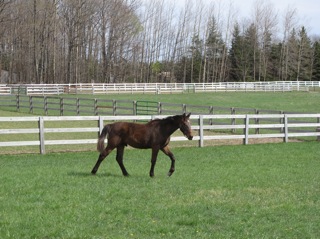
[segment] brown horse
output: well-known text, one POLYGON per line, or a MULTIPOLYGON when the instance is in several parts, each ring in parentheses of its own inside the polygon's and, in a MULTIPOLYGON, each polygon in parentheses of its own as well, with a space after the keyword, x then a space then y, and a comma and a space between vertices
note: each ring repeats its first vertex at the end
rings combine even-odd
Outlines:
POLYGON ((97 149, 100 153, 98 160, 91 172, 91 173, 95 175, 102 161, 110 154, 113 149, 117 149, 116 159, 121 169, 124 176, 128 176, 129 175, 123 163, 123 159, 124 147, 128 145, 136 148, 145 149, 152 148, 152 153, 150 175, 152 178, 154 175, 154 170, 159 150, 171 158, 171 166, 168 175, 170 177, 175 170, 175 158, 168 146, 170 140, 170 136, 178 129, 191 141, 193 137, 189 118, 191 113, 187 114, 172 116, 162 119, 156 119, 144 124, 124 122, 118 122, 111 124, 107 124, 103 129, 98 139, 97 149), (107 136, 108 142, 106 147, 104 147, 104 141, 107 136))

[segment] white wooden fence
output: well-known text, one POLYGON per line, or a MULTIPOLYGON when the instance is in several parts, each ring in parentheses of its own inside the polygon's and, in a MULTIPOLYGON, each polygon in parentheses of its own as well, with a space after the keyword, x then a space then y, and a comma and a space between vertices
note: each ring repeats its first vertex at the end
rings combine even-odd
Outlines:
POLYGON ((7 95, 11 94, 11 87, 8 86, 4 84, 0 84, 0 95, 7 95))
MULTIPOLYGON (((192 129, 199 133, 193 138, 199 142, 199 147, 203 147, 205 142, 209 140, 243 139, 243 144, 249 144, 249 139, 258 138, 282 138, 284 142, 288 142, 288 139, 294 137, 315 137, 320 138, 320 114, 272 114, 268 115, 191 115, 193 123, 192 129), (226 130, 229 132, 233 129, 233 133, 214 134, 213 130, 226 130), (314 123, 293 122, 296 118, 310 120, 314 123), (275 119, 275 124, 263 123, 262 119, 275 119), (230 119, 231 124, 219 124, 218 120, 230 119), (297 128, 304 129, 303 132, 289 132, 293 128, 297 128), (265 133, 256 133, 262 131, 262 129, 267 129, 265 133)), ((38 140, 26 141, 0 141, 0 147, 21 146, 39 146, 41 154, 45 154, 45 147, 48 145, 61 145, 84 144, 96 144, 98 138, 69 140, 63 139, 63 134, 61 135, 61 139, 53 140, 46 140, 46 135, 51 133, 65 133, 96 132, 97 134, 103 129, 104 123, 112 121, 123 121, 150 120, 154 118, 164 118, 164 115, 154 116, 146 116, 62 116, 20 117, 0 117, 0 124, 11 122, 37 122, 38 127, 34 128, 22 128, 0 129, 1 139, 5 138, 1 135, 12 134, 38 134, 38 140), (97 121, 97 127, 83 127, 73 128, 63 127, 63 123, 69 121, 97 121), (45 127, 45 122, 59 122, 60 128, 51 128, 45 127)), ((183 141, 188 139, 182 136, 175 136, 170 139, 173 141, 183 141)))
POLYGON ((150 93, 154 94, 173 93, 196 92, 275 92, 298 91, 306 91, 313 90, 320 87, 320 81, 273 81, 271 82, 234 82, 190 83, 115 83, 111 84, 103 83, 90 83, 68 84, 34 84, 0 85, 0 94, 14 94, 39 95, 44 95, 77 94, 110 94, 114 93, 118 94, 125 93, 150 93))

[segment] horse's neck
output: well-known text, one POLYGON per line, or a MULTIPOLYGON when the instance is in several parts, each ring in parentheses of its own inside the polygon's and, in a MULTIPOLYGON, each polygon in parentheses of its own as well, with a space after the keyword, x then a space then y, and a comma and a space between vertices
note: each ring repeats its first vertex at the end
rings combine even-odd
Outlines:
POLYGON ((168 133, 168 137, 176 131, 179 127, 178 125, 174 124, 163 124, 162 126, 161 124, 160 130, 164 132, 167 132, 168 133), (167 129, 169 130, 164 130, 167 129))

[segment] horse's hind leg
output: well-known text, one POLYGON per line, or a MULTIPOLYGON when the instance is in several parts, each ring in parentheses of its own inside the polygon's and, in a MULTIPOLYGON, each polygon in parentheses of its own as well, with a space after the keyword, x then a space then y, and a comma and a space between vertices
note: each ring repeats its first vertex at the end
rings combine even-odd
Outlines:
POLYGON ((91 172, 92 174, 96 174, 97 171, 101 163, 111 152, 114 148, 115 147, 111 147, 108 145, 105 150, 101 153, 100 154, 98 159, 94 167, 91 172))
POLYGON ((152 154, 151 163, 150 174, 149 172, 150 177, 154 177, 154 170, 157 159, 158 151, 159 153, 159 148, 155 147, 156 148, 152 148, 152 154))
POLYGON ((168 173, 168 176, 171 176, 175 170, 175 158, 173 154, 170 150, 168 146, 165 147, 160 150, 165 153, 171 160, 171 165, 170 169, 168 173))
POLYGON ((121 169, 124 176, 129 176, 128 172, 127 172, 125 167, 123 163, 123 159, 124 149, 125 146, 123 145, 121 145, 117 147, 117 152, 116 159, 121 169))

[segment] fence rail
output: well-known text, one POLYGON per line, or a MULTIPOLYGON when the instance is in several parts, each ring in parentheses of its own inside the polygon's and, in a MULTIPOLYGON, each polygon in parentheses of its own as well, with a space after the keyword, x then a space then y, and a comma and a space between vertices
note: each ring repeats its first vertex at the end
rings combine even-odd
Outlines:
POLYGON ((310 91, 320 88, 320 81, 273 81, 271 82, 240 82, 196 83, 112 83, 114 84, 106 83, 90 83, 68 84, 24 84, 4 85, 0 85, 0 94, 15 94, 38 95, 49 95, 72 94, 114 94, 129 93, 160 94, 194 92, 275 92, 298 91, 310 91))
MULTIPOLYGON (((192 115, 191 118, 195 124, 193 124, 192 129, 199 133, 193 138, 199 142, 199 147, 203 147, 205 141, 214 140, 228 139, 232 140, 237 139, 242 139, 244 144, 249 144, 249 139, 260 138, 282 138, 284 142, 288 142, 289 138, 296 137, 309 137, 320 138, 320 114, 270 114, 268 115, 192 115), (312 119, 313 123, 289 123, 296 118, 312 119), (272 124, 261 123, 263 119, 276 119, 279 123, 272 124), (231 120, 233 124, 215 124, 215 122, 221 120, 231 120), (291 132, 291 128, 304 128, 303 133, 291 132), (227 129, 229 133, 220 134, 218 135, 214 132, 227 129), (256 134, 255 129, 268 129, 263 133, 256 134), (272 131, 272 129, 279 129, 283 129, 279 132, 272 131), (233 134, 228 130, 233 129, 233 134)), ((0 147, 23 146, 39 146, 41 154, 45 154, 45 150, 46 146, 51 145, 91 144, 95 144, 98 138, 64 139, 64 133, 85 133, 92 132, 97 133, 101 132, 105 123, 112 121, 126 121, 149 120, 156 118, 164 118, 164 115, 152 116, 148 115, 142 116, 131 116, 53 116, 31 117, 0 117, 0 124, 11 122, 35 122, 38 127, 28 128, 12 128, 0 129, 0 133, 2 140, 6 134, 30 134, 37 135, 38 140, 16 141, 0 141, 0 147), (91 121, 97 123, 97 127, 62 127, 66 121, 76 122, 91 121), (47 123, 52 121, 59 122, 59 127, 44 127, 47 123), (52 133, 61 135, 59 139, 47 140, 47 136, 52 133)), ((183 141, 188 139, 181 136, 175 136, 170 139, 173 141, 183 141)))

